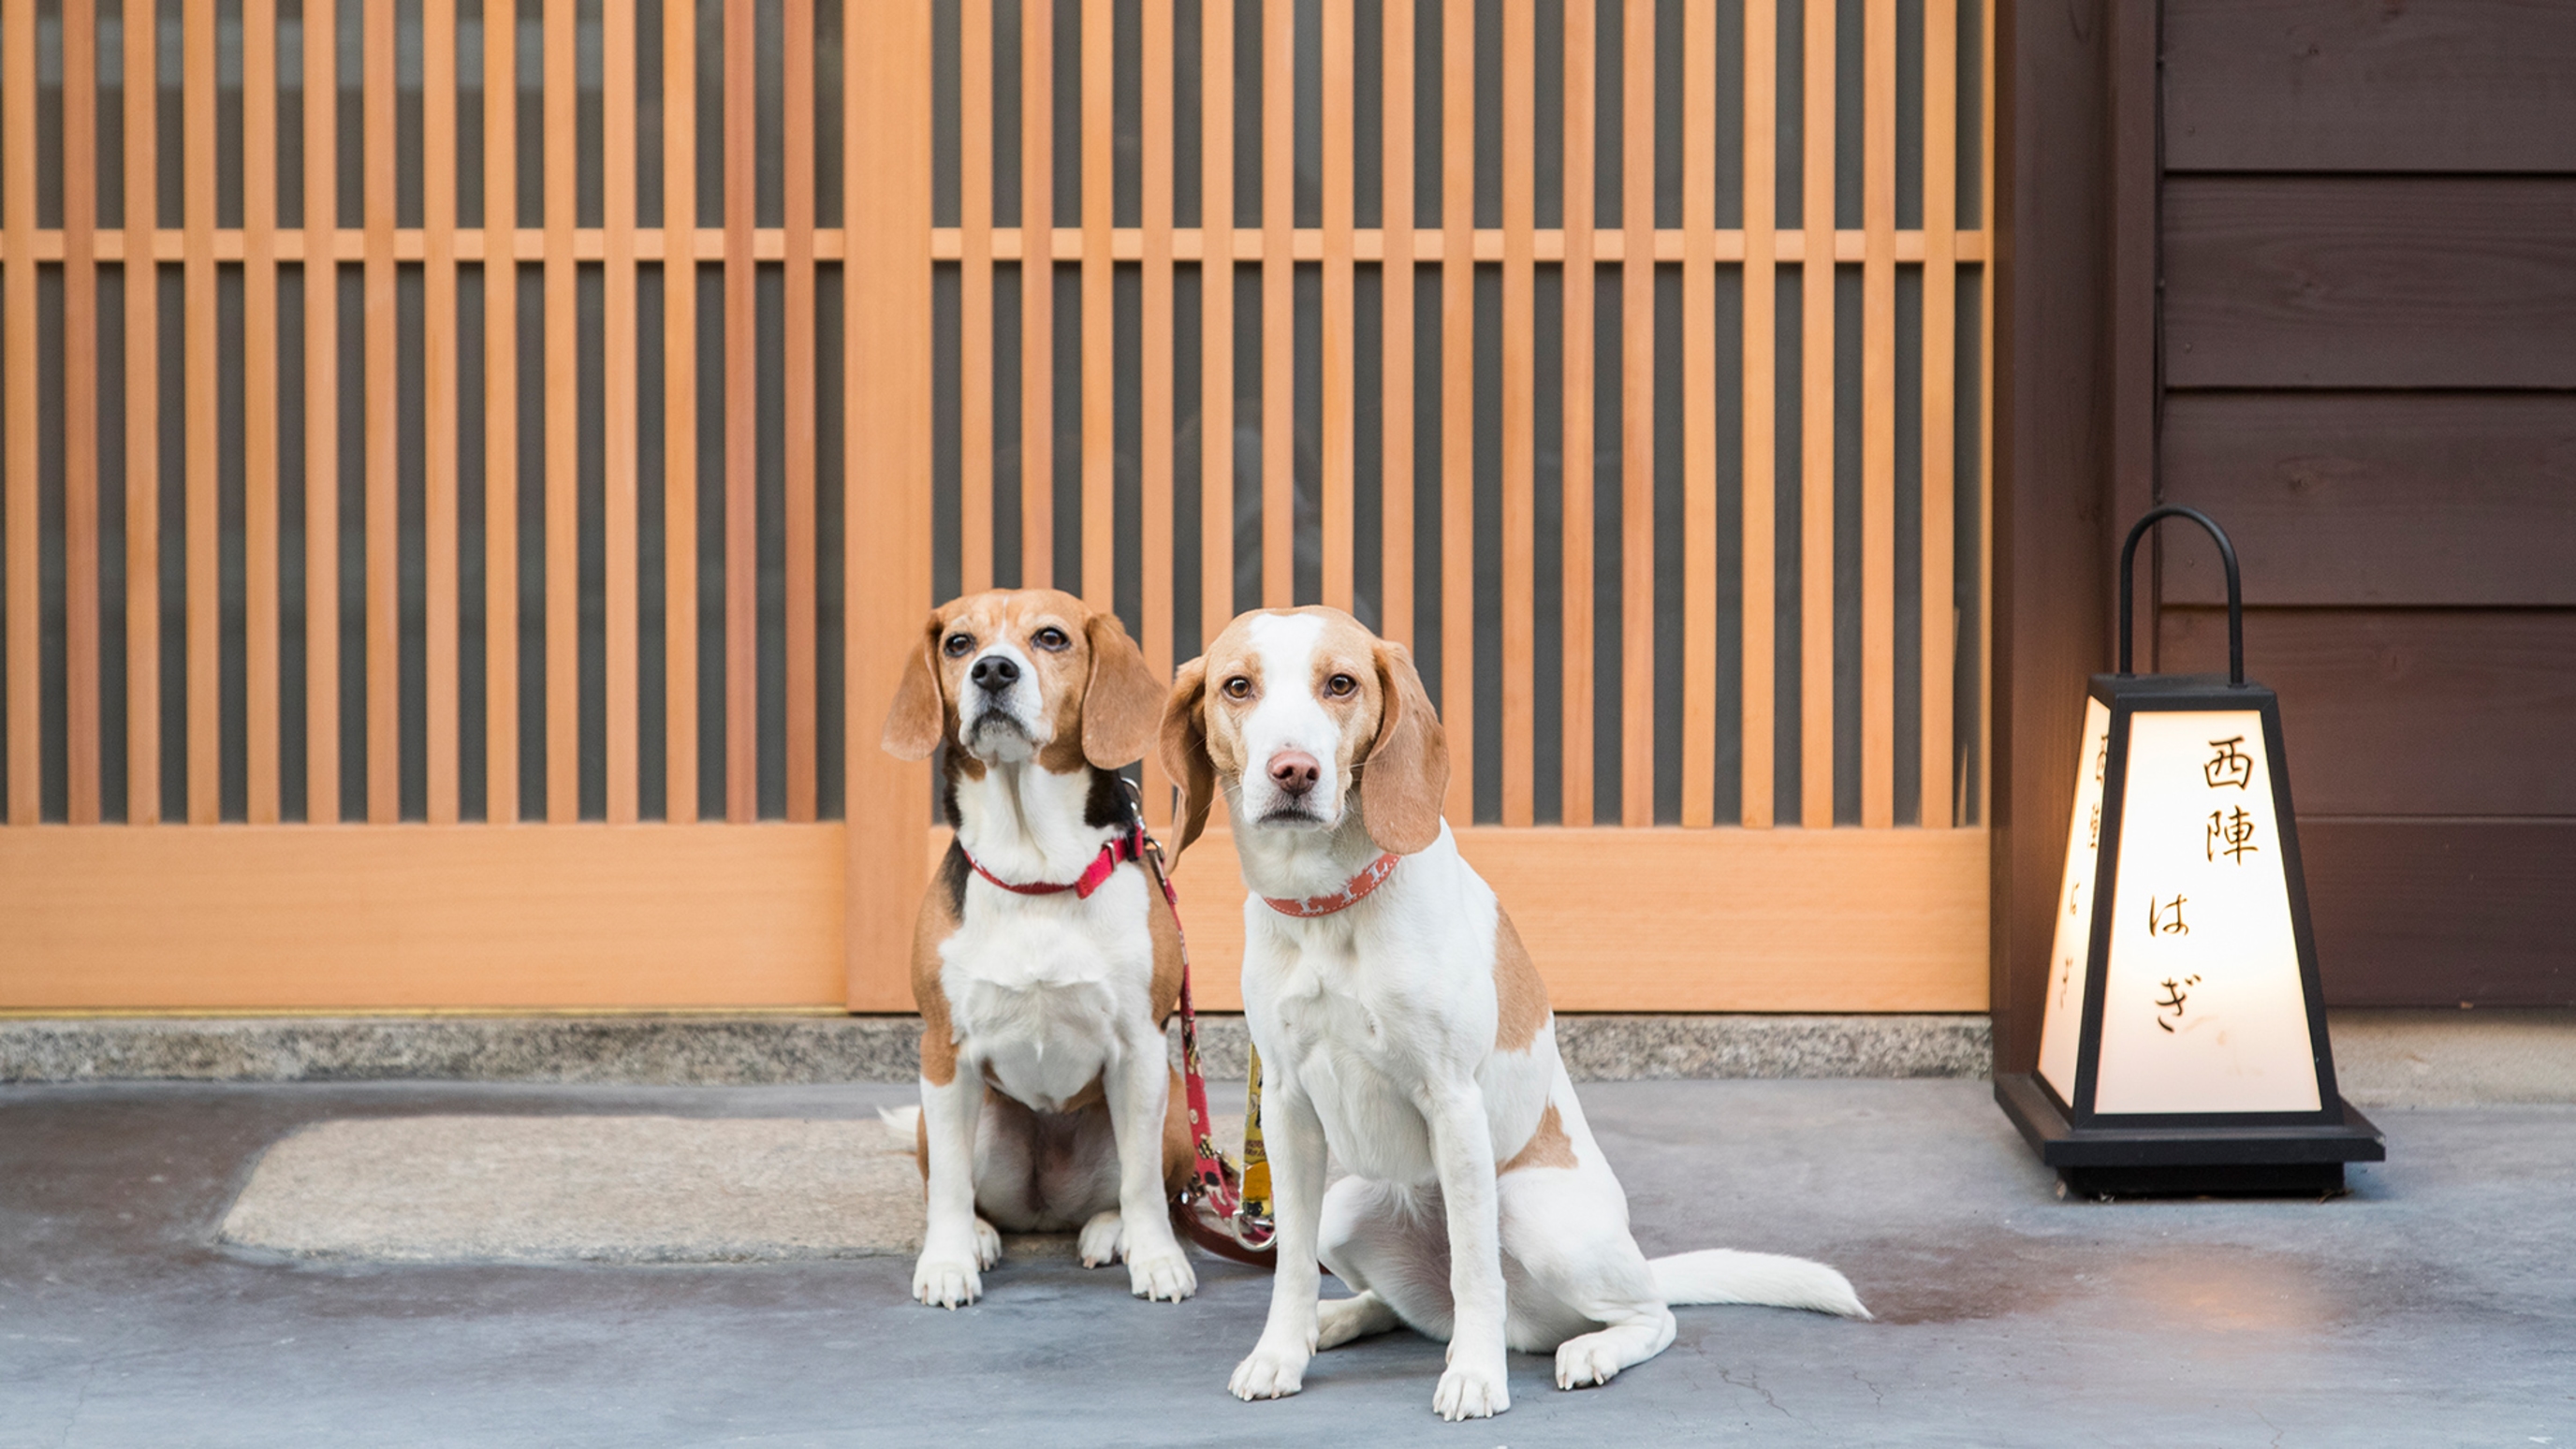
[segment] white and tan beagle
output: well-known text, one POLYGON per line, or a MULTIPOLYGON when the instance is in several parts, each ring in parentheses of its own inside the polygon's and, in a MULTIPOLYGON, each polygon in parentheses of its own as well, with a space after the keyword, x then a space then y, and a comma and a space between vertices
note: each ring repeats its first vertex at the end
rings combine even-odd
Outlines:
POLYGON ((1846 1278, 1803 1259, 1711 1249, 1648 1261, 1630 1236, 1625 1193, 1588 1127, 1558 1054, 1544 986, 1494 893, 1461 856, 1439 810, 1449 774, 1445 735, 1408 654, 1335 609, 1247 613, 1179 672, 1162 724, 1161 757, 1184 791, 1182 846, 1202 829, 1214 793, 1225 793, 1246 885, 1243 998, 1263 1070, 1262 1122, 1274 1176, 1278 1269, 1265 1332, 1230 1384, 1247 1401, 1297 1393, 1312 1353, 1403 1324, 1451 1345, 1433 1408, 1448 1420, 1487 1416, 1509 1408, 1504 1351, 1553 1352, 1559 1388, 1597 1384, 1665 1350, 1676 1332, 1671 1303, 1753 1303, 1867 1316, 1846 1278), (1318 1305, 1318 1259, 1357 1294, 1318 1305), (1352 1174, 1325 1191, 1327 1147, 1352 1174))
POLYGON ((918 1122, 888 1121, 914 1138, 926 1185, 927 1221, 912 1290, 917 1301, 951 1308, 974 1301, 1001 1245, 996 1231, 1076 1231, 1086 1267, 1126 1259, 1134 1295, 1175 1302, 1195 1292, 1195 1277, 1168 1219, 1169 1192, 1187 1176, 1193 1145, 1162 1032, 1181 985, 1180 943, 1155 885, 1138 859, 1129 799, 1116 771, 1150 747, 1166 692, 1116 618, 1059 591, 1033 590, 965 596, 936 610, 904 675, 884 729, 883 747, 902 759, 924 759, 945 742, 943 800, 955 837, 918 914, 911 979, 923 1022, 918 1122))

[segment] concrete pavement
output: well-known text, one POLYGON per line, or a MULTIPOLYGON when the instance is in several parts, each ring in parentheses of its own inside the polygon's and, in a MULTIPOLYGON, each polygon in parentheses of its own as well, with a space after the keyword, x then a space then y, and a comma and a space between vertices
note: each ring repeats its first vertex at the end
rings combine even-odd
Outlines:
POLYGON ((1630 1188, 1636 1232, 1650 1253, 1720 1245, 1817 1255, 1850 1273, 1878 1323, 1742 1308, 1684 1308, 1674 1348, 1599 1391, 1556 1392, 1542 1357, 1513 1356, 1511 1413, 1491 1423, 1443 1426, 1428 1409, 1441 1348, 1401 1332, 1319 1356, 1298 1399, 1245 1406, 1224 1395, 1225 1375, 1258 1333, 1268 1283, 1254 1272, 1202 1259, 1199 1297, 1175 1308, 1130 1300, 1121 1274, 1017 1256, 988 1275, 985 1303, 954 1314, 911 1305, 903 1257, 693 1266, 319 1265, 216 1246, 216 1229, 264 1148, 307 1123, 362 1116, 609 1113, 691 1118, 850 1119, 909 1096, 903 1087, 634 1088, 376 1084, 23 1086, 0 1089, 0 1446, 112 1445, 1281 1444, 1601 1445, 1696 1443, 2045 1445, 2576 1444, 2576 1106, 2378 1109, 2391 1160, 2353 1171, 2351 1195, 2330 1202, 2062 1202, 1977 1081, 1738 1081, 1600 1083, 1582 1089, 1594 1126, 1630 1188))

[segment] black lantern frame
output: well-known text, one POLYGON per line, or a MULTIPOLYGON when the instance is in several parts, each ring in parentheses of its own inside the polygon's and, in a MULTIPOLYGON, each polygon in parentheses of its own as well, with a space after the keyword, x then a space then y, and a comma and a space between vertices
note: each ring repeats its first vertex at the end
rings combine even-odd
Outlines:
POLYGON ((2107 766, 2094 864, 2086 978, 2071 1102, 2037 1072, 1998 1075, 1994 1091, 1999 1103, 2046 1165, 2057 1168, 2070 1189, 2094 1195, 2335 1191, 2341 1187, 2346 1162, 2385 1160, 2384 1137, 2337 1090, 2291 798, 2277 694, 2244 678, 2241 592, 2236 555, 2224 531, 2205 514, 2169 504, 2150 511, 2130 530, 2120 556, 2118 672, 2090 676, 2089 697, 2105 706, 2109 717, 2107 766), (2222 710, 2259 712, 2320 1106, 2305 1112, 2105 1113, 2095 1109, 2126 789, 2132 725, 2141 712, 2222 710), (2221 553, 2227 586, 2230 667, 2228 675, 2142 676, 2132 673, 2132 567, 2138 543, 2165 517, 2188 518, 2209 532, 2221 553))

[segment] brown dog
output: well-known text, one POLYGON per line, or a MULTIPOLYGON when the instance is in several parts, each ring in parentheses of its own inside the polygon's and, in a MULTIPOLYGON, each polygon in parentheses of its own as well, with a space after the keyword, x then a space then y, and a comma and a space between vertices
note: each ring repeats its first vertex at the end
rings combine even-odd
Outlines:
POLYGON ((943 744, 944 812, 957 833, 920 910, 913 957, 913 989, 924 1020, 918 1121, 887 1120, 915 1139, 927 1186, 927 1225, 912 1289, 917 1301, 954 1308, 980 1296, 980 1272, 999 1257, 997 1231, 1076 1231, 1086 1267, 1126 1259, 1134 1295, 1173 1302, 1194 1293, 1196 1279, 1168 1221, 1168 1191, 1187 1177, 1192 1149, 1187 1115, 1168 1062, 1162 1023, 1175 1009, 1181 973, 1178 939, 1156 886, 1138 859, 1128 795, 1116 772, 1152 745, 1166 692, 1116 618, 1059 591, 994 591, 956 599, 933 613, 885 723, 883 747, 901 759, 925 759, 943 744))

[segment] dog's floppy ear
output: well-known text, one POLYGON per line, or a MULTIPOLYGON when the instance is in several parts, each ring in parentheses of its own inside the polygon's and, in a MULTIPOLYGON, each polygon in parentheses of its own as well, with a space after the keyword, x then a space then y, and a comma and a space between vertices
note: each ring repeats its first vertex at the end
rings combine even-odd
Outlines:
POLYGON ((1215 768, 1209 751, 1203 712, 1206 666, 1203 656, 1180 666, 1163 711, 1160 736, 1160 755, 1165 771, 1182 792, 1177 816, 1179 832, 1172 852, 1175 859, 1203 832, 1215 792, 1215 768))
POLYGON ((1084 757, 1095 767, 1113 771, 1139 759, 1152 747, 1165 693, 1164 684, 1148 669, 1140 650, 1112 612, 1090 613, 1085 626, 1092 662, 1083 700, 1082 739, 1084 757))
POLYGON ((1441 828, 1441 808, 1450 775, 1445 733, 1407 650, 1400 644, 1379 640, 1374 648, 1383 701, 1378 732, 1360 773, 1368 833, 1381 849, 1399 854, 1417 853, 1437 841, 1441 828))
POLYGON ((945 707, 936 664, 936 651, 943 626, 941 615, 935 610, 929 619, 919 646, 911 654, 884 724, 881 740, 884 751, 902 760, 915 761, 928 758, 942 742, 946 727, 945 707))

